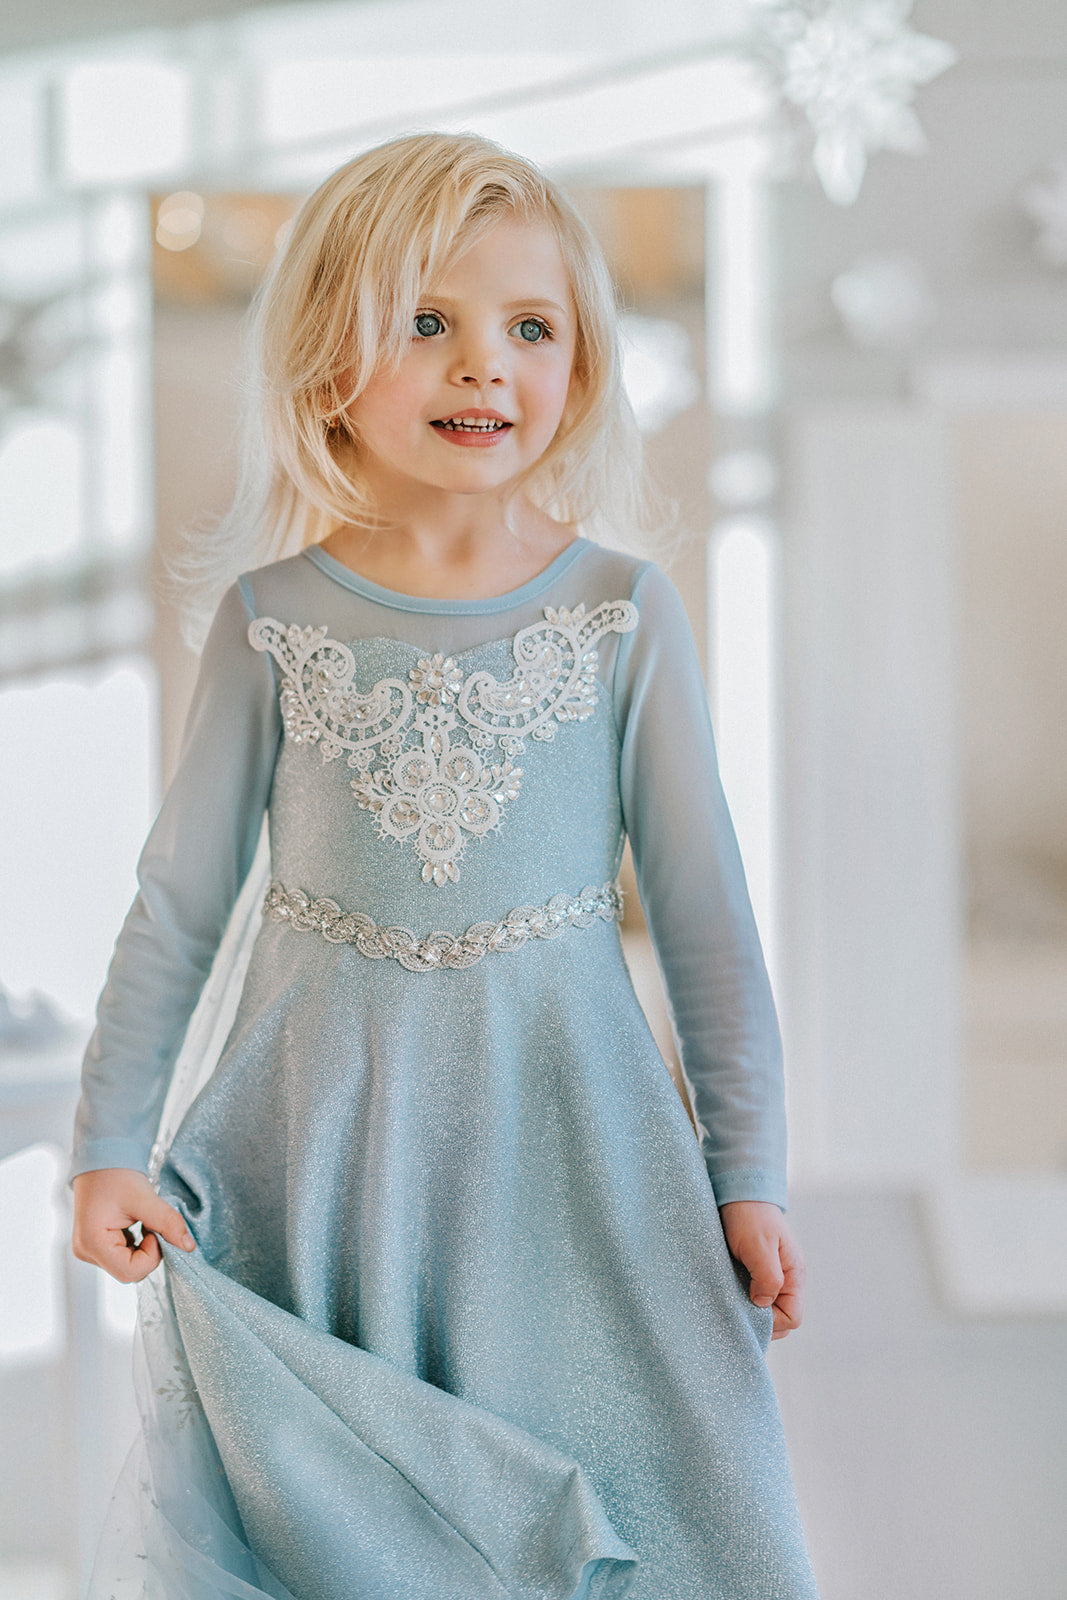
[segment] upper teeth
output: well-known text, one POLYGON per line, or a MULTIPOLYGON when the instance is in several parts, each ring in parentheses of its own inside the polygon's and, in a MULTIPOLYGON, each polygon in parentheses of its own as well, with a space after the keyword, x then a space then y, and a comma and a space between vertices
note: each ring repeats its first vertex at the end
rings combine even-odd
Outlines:
POLYGON ((459 429, 477 431, 491 431, 506 425, 500 421, 492 419, 485 420, 459 419, 446 419, 442 425, 450 429, 459 429))

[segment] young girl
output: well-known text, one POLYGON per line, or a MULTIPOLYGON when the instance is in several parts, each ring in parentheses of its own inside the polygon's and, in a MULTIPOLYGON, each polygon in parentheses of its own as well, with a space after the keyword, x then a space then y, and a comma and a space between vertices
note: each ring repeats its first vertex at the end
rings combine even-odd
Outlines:
POLYGON ((620 386, 611 286, 593 239, 561 193, 526 162, 473 135, 403 137, 348 162, 306 202, 260 296, 258 330, 269 485, 253 517, 247 493, 206 582, 297 546, 226 588, 208 635, 178 771, 148 840, 85 1062, 74 1149, 75 1253, 125 1281, 142 1280, 140 1313, 142 1433, 114 1501, 91 1595, 298 1600, 546 1600, 627 1594, 637 1600, 810 1600, 814 1595, 765 1349, 800 1321, 803 1263, 786 1227, 782 1071, 775 1013, 717 768, 697 655, 677 591, 657 567, 587 537, 634 518, 636 440, 620 386), (176 1054, 253 860, 266 811, 271 879, 235 1018, 218 1063, 146 1175, 176 1054), (617 872, 627 834, 704 1136, 699 1145, 633 993, 619 941, 617 872))

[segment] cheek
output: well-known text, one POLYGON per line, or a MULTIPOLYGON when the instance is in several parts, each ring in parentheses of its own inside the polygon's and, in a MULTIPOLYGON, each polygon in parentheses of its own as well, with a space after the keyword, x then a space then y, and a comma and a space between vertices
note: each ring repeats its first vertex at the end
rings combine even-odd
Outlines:
POLYGON ((553 418, 553 427, 559 421, 567 404, 573 381, 573 369, 570 363, 560 363, 538 375, 537 394, 541 409, 553 418))
POLYGON ((360 396, 352 412, 353 420, 358 430, 362 430, 368 438, 376 437, 383 439, 402 433, 406 436, 420 413, 423 396, 415 383, 402 375, 396 378, 372 380, 360 396))

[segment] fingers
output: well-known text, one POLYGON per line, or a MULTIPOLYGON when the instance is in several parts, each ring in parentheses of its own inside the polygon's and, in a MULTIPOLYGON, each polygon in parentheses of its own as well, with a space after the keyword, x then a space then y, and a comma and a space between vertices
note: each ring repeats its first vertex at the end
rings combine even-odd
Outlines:
POLYGON ((804 1291, 806 1268, 801 1252, 787 1229, 783 1229, 779 1250, 783 1273, 783 1285, 774 1302, 774 1321, 772 1340, 782 1338, 800 1326, 803 1317, 804 1291))
POLYGON ((753 1303, 760 1306, 769 1306, 776 1301, 785 1283, 785 1279, 776 1242, 760 1240, 752 1252, 752 1260, 747 1262, 750 1274, 749 1296, 753 1303))
POLYGON ((784 1272, 780 1254, 780 1243, 783 1225, 781 1212, 776 1206, 758 1202, 734 1202, 722 1209, 728 1248, 750 1273, 749 1296, 754 1304, 767 1307, 773 1303, 783 1286, 784 1272))
POLYGON ((802 1319, 803 1307, 802 1297, 783 1293, 778 1298, 774 1304, 774 1312, 772 1340, 783 1338, 790 1332, 799 1327, 802 1319))
POLYGON ((146 1230, 139 1245, 129 1246, 121 1236, 109 1244, 107 1258, 96 1263, 117 1280, 128 1283, 139 1282, 158 1266, 162 1258, 156 1235, 146 1230))
POLYGON ((803 1313, 803 1295, 806 1270, 802 1255, 779 1207, 763 1202, 729 1202, 719 1208, 729 1249, 749 1272, 749 1296, 753 1304, 774 1309, 772 1338, 781 1338, 800 1325, 803 1313))
POLYGON ((171 1244, 189 1251, 195 1248, 195 1243, 181 1214, 172 1206, 163 1200, 153 1191, 150 1201, 142 1203, 140 1219, 146 1229, 151 1229, 154 1234, 158 1234, 171 1244))
POLYGON ((158 1266, 162 1258, 158 1236, 187 1251, 196 1247, 182 1215, 155 1192, 144 1173, 115 1167, 79 1175, 74 1181, 75 1217, 71 1243, 74 1256, 98 1266, 121 1282, 139 1282, 158 1266), (131 1230, 139 1226, 143 1232, 139 1242, 131 1230))

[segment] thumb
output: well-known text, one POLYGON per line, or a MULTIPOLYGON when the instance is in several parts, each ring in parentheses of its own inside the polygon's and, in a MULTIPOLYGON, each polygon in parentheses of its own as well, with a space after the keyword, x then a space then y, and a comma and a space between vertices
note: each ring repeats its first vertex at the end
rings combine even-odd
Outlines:
POLYGON ((141 1219, 145 1228, 149 1229, 171 1244, 189 1251, 195 1249, 195 1243, 181 1214, 172 1206, 156 1194, 152 1200, 143 1206, 141 1219))
POLYGON ((761 1252, 756 1260, 749 1263, 750 1271, 750 1298, 755 1305, 768 1306, 774 1302, 784 1284, 784 1276, 776 1253, 761 1252))

